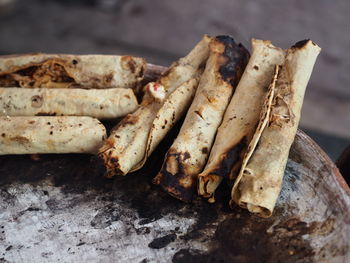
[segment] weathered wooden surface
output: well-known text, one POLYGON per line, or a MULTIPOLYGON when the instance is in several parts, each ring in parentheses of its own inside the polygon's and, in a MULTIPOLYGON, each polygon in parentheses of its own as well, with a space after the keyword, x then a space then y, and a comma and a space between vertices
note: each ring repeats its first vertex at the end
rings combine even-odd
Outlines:
POLYGON ((209 204, 199 198, 192 204, 185 204, 172 198, 151 183, 152 178, 160 167, 164 154, 176 131, 173 131, 152 156, 144 169, 132 175, 110 179, 102 178, 100 170, 88 155, 43 155, 39 161, 32 161, 29 156, 0 156, 0 262, 266 262, 350 262, 349 244, 350 226, 350 197, 349 190, 334 165, 322 151, 303 133, 299 132, 292 147, 284 180, 282 193, 273 216, 268 219, 261 219, 238 208, 232 211, 228 208, 229 187, 221 186, 217 204, 209 204))

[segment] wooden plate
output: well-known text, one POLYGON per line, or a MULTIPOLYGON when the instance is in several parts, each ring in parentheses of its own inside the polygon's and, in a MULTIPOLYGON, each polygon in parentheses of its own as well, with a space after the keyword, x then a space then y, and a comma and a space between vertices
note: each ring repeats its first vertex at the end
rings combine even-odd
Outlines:
POLYGON ((302 131, 298 132, 291 150, 283 184, 283 189, 273 216, 268 219, 261 219, 241 209, 229 210, 228 203, 230 189, 224 185, 220 186, 217 203, 211 205, 199 197, 191 204, 185 204, 172 198, 150 182, 160 168, 165 154, 179 128, 178 124, 157 149, 141 171, 127 176, 110 179, 103 178, 91 155, 43 155, 36 162, 28 156, 0 156, 0 262, 182 262, 350 262, 350 191, 334 164, 322 150, 308 137, 302 131))

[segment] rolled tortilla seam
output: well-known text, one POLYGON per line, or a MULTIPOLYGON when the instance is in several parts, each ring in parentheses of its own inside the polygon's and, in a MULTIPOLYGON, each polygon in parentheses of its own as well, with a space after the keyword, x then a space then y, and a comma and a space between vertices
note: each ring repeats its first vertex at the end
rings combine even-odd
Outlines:
POLYGON ((57 116, 88 116, 100 119, 111 119, 121 117, 133 112, 137 109, 138 103, 135 95, 132 89, 117 88, 109 89, 56 89, 34 88, 30 89, 26 88, 0 88, 0 116, 42 116, 46 115, 57 116))
POLYGON ((227 108, 222 122, 219 128, 207 163, 203 171, 199 174, 198 181, 198 194, 208 199, 209 202, 215 202, 214 194, 216 189, 224 178, 231 180, 237 176, 245 152, 249 143, 252 138, 258 123, 264 97, 273 76, 274 68, 277 63, 279 65, 284 63, 285 52, 280 48, 274 46, 270 41, 262 40, 252 39, 252 54, 234 94, 227 108))
POLYGON ((191 201, 196 191, 198 173, 202 170, 205 164, 215 136, 217 128, 220 124, 226 108, 248 61, 249 57, 249 53, 241 44, 237 45, 232 38, 225 36, 219 36, 212 40, 210 44, 210 54, 207 63, 194 99, 187 114, 178 136, 167 153, 161 170, 155 178, 154 183, 158 184, 171 195, 183 201, 191 201))
POLYGON ((130 56, 98 55, 77 55, 55 54, 45 54, 40 53, 36 54, 29 54, 5 56, 0 56, 0 87, 46 88, 74 88, 78 87, 87 88, 133 88, 142 80, 144 72, 146 68, 146 63, 144 59, 130 56))
POLYGON ((205 35, 203 38, 187 56, 174 63, 159 79, 157 82, 146 85, 145 92, 141 105, 134 113, 128 115, 112 130, 110 135, 99 151, 99 158, 103 160, 107 170, 107 176, 110 177, 116 175, 125 175, 130 172, 140 169, 144 164, 148 157, 168 132, 187 110, 192 100, 198 84, 198 80, 202 71, 202 67, 207 59, 209 52, 208 44, 211 38, 205 35))
POLYGON ((0 155, 15 154, 36 154, 59 153, 88 153, 95 154, 103 142, 106 137, 106 129, 97 119, 89 117, 63 116, 37 116, 33 117, 0 117, 0 155))
POLYGON ((267 217, 271 216, 281 190, 284 172, 286 165, 290 148, 295 136, 300 118, 300 114, 305 90, 310 77, 317 57, 321 49, 314 43, 310 40, 305 40, 297 43, 287 51, 285 62, 279 73, 275 88, 273 100, 270 103, 269 107, 270 114, 263 114, 260 123, 266 121, 266 127, 257 130, 252 141, 249 149, 245 157, 239 174, 232 189, 230 205, 233 207, 235 203, 262 217, 267 217))

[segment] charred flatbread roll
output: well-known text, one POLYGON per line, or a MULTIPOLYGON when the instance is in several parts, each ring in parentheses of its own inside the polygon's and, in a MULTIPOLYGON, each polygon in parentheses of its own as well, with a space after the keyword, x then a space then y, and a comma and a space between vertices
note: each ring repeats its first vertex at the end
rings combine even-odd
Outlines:
POLYGON ((197 181, 197 176, 203 168, 208 157, 217 129, 221 122, 226 108, 237 85, 247 63, 249 58, 249 52, 240 44, 236 44, 233 39, 227 36, 219 36, 212 40, 210 44, 210 54, 204 72, 202 76, 194 99, 187 114, 178 136, 167 153, 163 165, 159 174, 155 177, 154 182, 159 185, 174 197, 187 202, 192 200, 196 191, 197 181))
POLYGON ((146 64, 145 59, 129 56, 97 55, 65 55, 43 54, 32 54, 5 56, 0 57, 0 87, 46 88, 72 88, 76 87, 89 88, 133 88, 143 77, 146 64))
POLYGON ((89 116, 101 119, 109 119, 122 117, 136 110, 139 105, 132 89, 117 88, 109 89, 56 89, 34 88, 30 89, 26 88, 0 88, 0 116, 25 116, 44 115, 59 116, 63 115, 80 116, 89 116))
POLYGON ((209 53, 208 43, 210 42, 210 37, 205 36, 187 56, 174 63, 160 78, 157 82, 146 85, 145 90, 145 94, 139 108, 133 113, 125 117, 111 132, 109 137, 99 151, 99 156, 103 161, 107 170, 107 176, 123 175, 141 168, 149 156, 167 133, 186 111, 192 100, 198 84, 198 79, 209 53))
POLYGON ((34 154, 57 153, 96 153, 106 137, 106 132, 105 128, 97 119, 89 117, 62 116, 58 117, 43 116, 38 117, 0 117, 0 155, 13 154, 34 154))
POLYGON ((231 180, 236 176, 239 171, 243 156, 254 133, 258 122, 263 101, 269 85, 273 76, 274 68, 276 64, 283 64, 285 53, 282 49, 273 46, 271 42, 262 40, 252 39, 252 55, 246 67, 241 79, 226 111, 222 122, 218 130, 213 147, 212 147, 208 161, 204 169, 198 177, 198 191, 199 195, 209 198, 209 202, 215 202, 214 195, 216 189, 224 178, 231 180))
POLYGON ((310 40, 305 40, 297 43, 287 51, 285 62, 278 74, 277 82, 272 84, 263 109, 260 122, 247 151, 239 174, 232 189, 232 198, 230 202, 232 208, 235 202, 240 206, 262 217, 269 217, 272 213, 277 199, 281 190, 281 186, 290 148, 295 136, 300 118, 300 114, 305 90, 317 57, 321 49, 314 43, 310 40))

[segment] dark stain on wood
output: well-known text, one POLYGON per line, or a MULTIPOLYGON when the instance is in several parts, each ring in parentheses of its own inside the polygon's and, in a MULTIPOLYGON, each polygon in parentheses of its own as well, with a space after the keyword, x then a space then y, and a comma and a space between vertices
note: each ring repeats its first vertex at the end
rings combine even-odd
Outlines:
POLYGON ((170 243, 175 241, 176 237, 176 234, 170 234, 157 238, 155 238, 152 242, 148 244, 148 247, 155 249, 158 249, 163 248, 170 244, 170 243))

